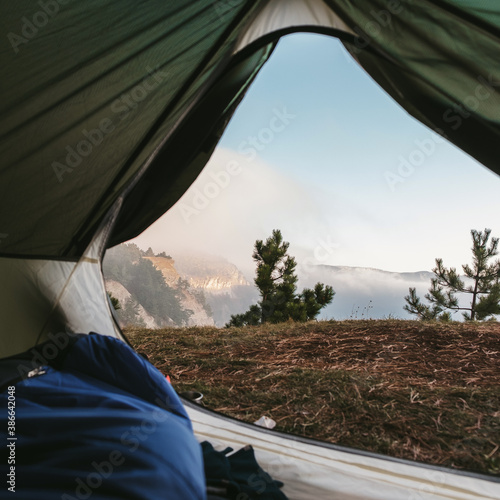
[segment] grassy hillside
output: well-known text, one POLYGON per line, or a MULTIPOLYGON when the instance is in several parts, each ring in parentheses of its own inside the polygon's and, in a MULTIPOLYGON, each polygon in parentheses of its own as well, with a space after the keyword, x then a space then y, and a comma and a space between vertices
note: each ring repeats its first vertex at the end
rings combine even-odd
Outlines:
POLYGON ((277 429, 366 450, 466 470, 498 475, 500 471, 500 325, 495 323, 475 324, 451 323, 446 325, 411 321, 359 320, 314 322, 303 324, 290 323, 231 329, 193 328, 155 330, 133 329, 126 332, 132 344, 163 372, 170 375, 174 386, 179 392, 194 388, 204 394, 205 406, 252 423, 264 414, 277 421, 277 429))

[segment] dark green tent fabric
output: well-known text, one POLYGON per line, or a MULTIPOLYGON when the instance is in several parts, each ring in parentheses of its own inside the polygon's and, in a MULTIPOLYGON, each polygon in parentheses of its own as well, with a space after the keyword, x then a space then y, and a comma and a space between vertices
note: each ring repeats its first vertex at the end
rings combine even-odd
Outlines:
POLYGON ((231 116, 262 65, 269 58, 273 45, 266 45, 264 48, 230 65, 223 78, 219 79, 206 95, 202 101, 176 131, 171 138, 168 145, 159 153, 148 170, 126 197, 111 239, 109 245, 113 246, 139 234, 148 227, 179 199, 205 166, 231 116))
POLYGON ((342 11, 342 17, 364 39, 346 46, 367 71, 390 95, 415 117, 500 175, 497 145, 500 139, 500 67, 498 60, 500 53, 500 4, 493 0, 477 2, 472 0, 442 1, 388 2, 381 0, 364 2, 329 2, 342 11), (369 45, 373 50, 365 50, 369 45))
POLYGON ((3 235, 1 251, 9 255, 78 257, 89 243, 99 223, 124 189, 208 87, 229 57, 240 26, 257 6, 259 2, 242 2, 235 8, 220 10, 208 1, 153 1, 147 2, 92 0, 84 2, 56 1, 37 2, 25 0, 16 3, 2 2, 3 42, 0 55, 3 69, 0 131, 1 135, 0 150, 0 231, 3 235))
POLYGON ((496 149, 500 134, 499 93, 500 6, 496 1, 448 0, 357 0, 293 0, 170 1, 90 0, 83 2, 67 0, 21 0, 15 3, 1 0, 3 42, 0 47, 2 68, 0 112, 0 256, 72 259, 81 256, 111 208, 122 210, 109 244, 116 244, 140 233, 176 202, 202 169, 243 93, 271 53, 273 45, 282 34, 305 29, 338 36, 340 28, 306 13, 325 4, 345 26, 343 41, 350 52, 380 85, 410 113, 499 174, 496 149), (257 25, 259 35, 238 53, 234 48, 244 33, 257 25), (273 15, 262 19, 257 15, 267 6, 274 6, 273 15))

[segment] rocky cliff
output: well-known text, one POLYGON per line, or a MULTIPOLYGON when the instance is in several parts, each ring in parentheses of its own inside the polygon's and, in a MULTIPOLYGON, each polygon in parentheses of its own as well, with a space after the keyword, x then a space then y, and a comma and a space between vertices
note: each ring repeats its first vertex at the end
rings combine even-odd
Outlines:
POLYGON ((193 312, 188 321, 188 326, 214 326, 215 324, 211 309, 204 299, 203 294, 196 290, 191 290, 190 281, 183 279, 177 270, 176 261, 170 258, 155 256, 153 257, 144 257, 152 262, 152 263, 162 274, 165 280, 166 284, 173 288, 176 288, 180 293, 180 299, 181 305, 185 309, 193 312))
POLYGON ((216 326, 224 326, 230 319, 232 314, 244 312, 249 306, 257 301, 258 295, 256 288, 245 277, 234 264, 221 257, 203 254, 185 254, 176 257, 176 268, 183 279, 187 281, 192 288, 203 291, 207 302, 211 308, 216 326))
MULTIPOLYGON (((141 304, 134 304, 134 301, 129 291, 120 283, 114 280, 109 279, 105 281, 106 291, 119 300, 121 311, 126 312, 128 307, 134 309, 134 314, 137 318, 136 323, 141 324, 148 328, 155 329, 168 325, 160 325, 154 318, 154 317, 147 312, 141 304)), ((128 326, 126 318, 120 318, 121 313, 118 318, 118 321, 122 327, 128 326)), ((169 326, 173 325, 173 320, 171 322, 169 326)))
POLYGON ((132 244, 125 244, 115 247, 107 252, 103 267, 108 292, 118 299, 121 307, 117 314, 122 325, 138 325, 150 328, 160 328, 171 324, 175 325, 224 326, 229 320, 232 314, 243 312, 257 300, 256 289, 234 265, 223 258, 200 254, 180 255, 173 258, 163 253, 155 255, 151 249, 145 251, 132 244), (166 284, 168 291, 163 290, 166 284), (168 304, 164 300, 171 300, 168 304))
POLYGON ((192 287, 205 290, 214 293, 230 293, 231 290, 239 286, 252 286, 235 265, 223 258, 209 255, 187 255, 176 257, 176 266, 181 276, 188 281, 192 287))
POLYGON ((187 281, 183 280, 175 268, 175 262, 164 253, 155 256, 151 249, 143 251, 137 245, 130 243, 117 246, 107 251, 103 264, 103 270, 107 291, 118 300, 119 308, 116 313, 117 319, 122 326, 130 325, 157 328, 168 326, 214 325, 211 310, 205 299, 202 291, 191 288, 187 281))

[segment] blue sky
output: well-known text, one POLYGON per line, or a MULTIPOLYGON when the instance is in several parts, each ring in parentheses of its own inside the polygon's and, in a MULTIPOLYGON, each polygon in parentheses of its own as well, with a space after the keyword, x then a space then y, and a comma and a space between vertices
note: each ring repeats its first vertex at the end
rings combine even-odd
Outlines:
POLYGON ((442 257, 447 265, 457 266, 470 260, 470 229, 491 228, 494 236, 500 236, 498 217, 500 211, 499 178, 467 155, 437 136, 410 116, 387 96, 350 57, 337 40, 319 35, 301 34, 283 38, 235 114, 207 168, 174 208, 135 240, 142 247, 152 246, 155 251, 203 251, 222 255, 238 265, 251 277, 253 266, 251 256, 254 240, 268 237, 274 227, 281 229, 293 255, 310 263, 370 267, 393 271, 431 270, 435 257, 442 257))

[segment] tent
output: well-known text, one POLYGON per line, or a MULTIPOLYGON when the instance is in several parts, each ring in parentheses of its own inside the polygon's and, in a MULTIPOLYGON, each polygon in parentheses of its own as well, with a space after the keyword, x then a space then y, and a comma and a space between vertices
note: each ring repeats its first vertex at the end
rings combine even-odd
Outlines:
MULTIPOLYGON (((176 203, 206 164, 233 112, 281 37, 300 30, 338 37, 352 56, 384 90, 410 114, 492 170, 500 174, 496 148, 500 134, 500 68, 497 62, 500 46, 500 6, 492 0, 356 0, 183 0, 135 2, 127 0, 21 0, 14 2, 2 1, 0 152, 0 310, 1 323, 0 356, 9 357, 56 338, 61 332, 98 333, 127 342, 110 312, 101 272, 104 249, 135 237, 176 203)), ((366 499, 473 499, 500 498, 500 485, 490 478, 379 457, 259 430, 187 405, 196 436, 235 445, 252 440, 265 467, 286 483, 285 491, 291 499, 321 498, 366 499)))

